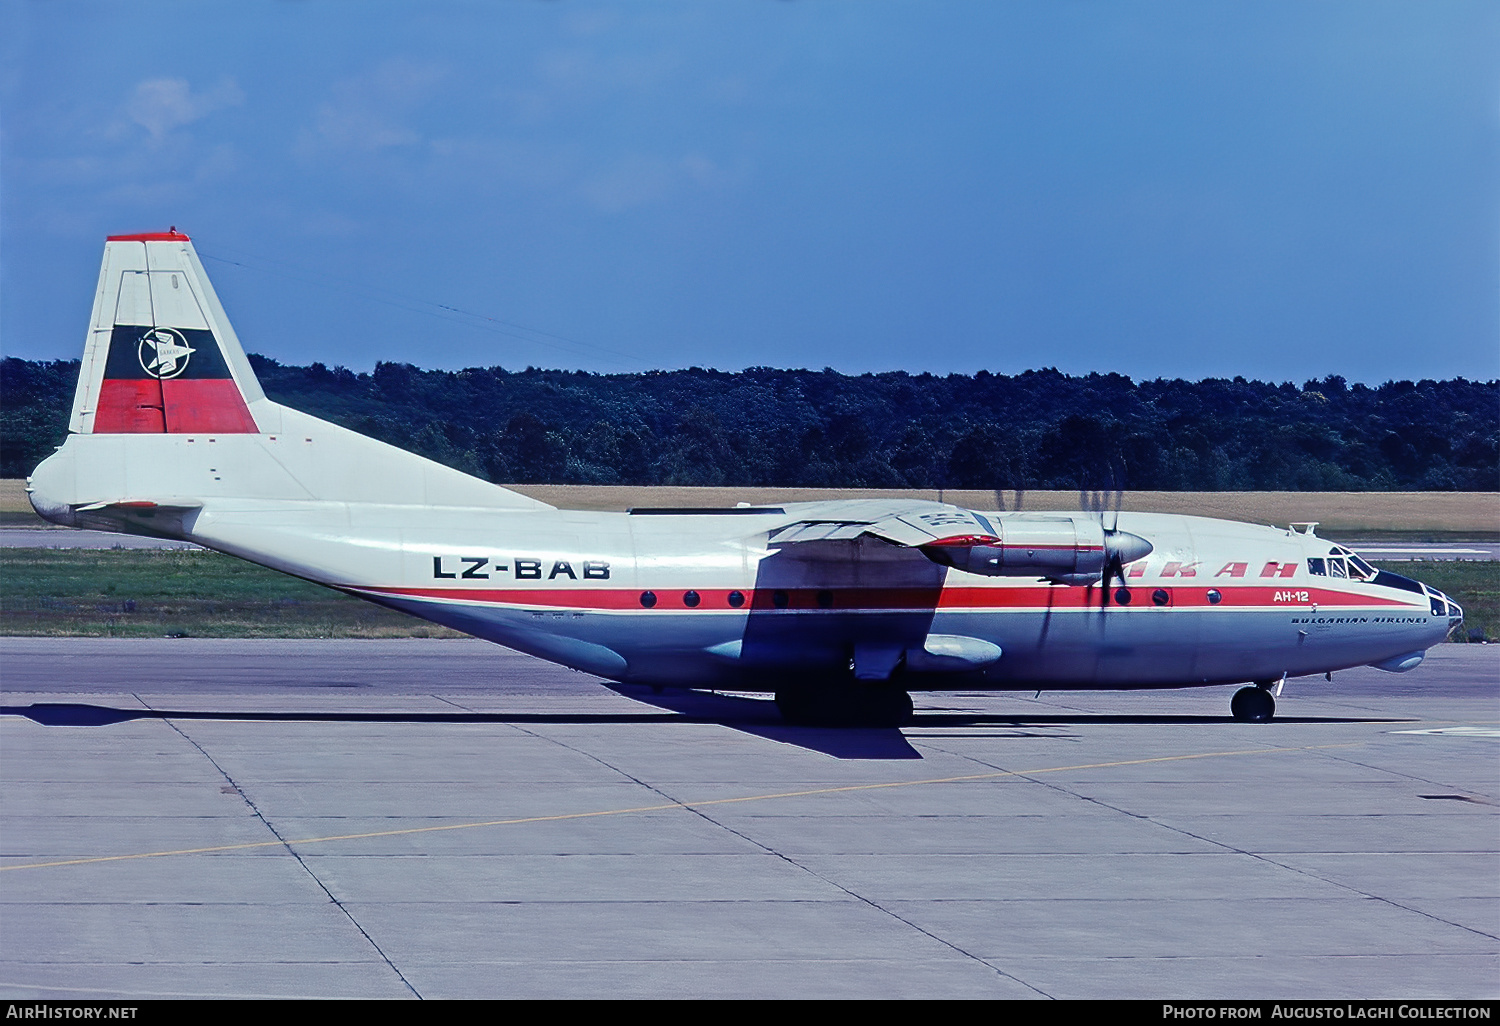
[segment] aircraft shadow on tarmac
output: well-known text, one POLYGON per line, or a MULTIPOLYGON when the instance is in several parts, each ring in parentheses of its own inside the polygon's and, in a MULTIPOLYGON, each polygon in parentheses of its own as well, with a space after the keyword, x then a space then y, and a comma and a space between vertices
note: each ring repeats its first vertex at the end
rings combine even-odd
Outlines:
MULTIPOLYGON (((688 690, 670 690, 658 694, 643 686, 607 685, 623 697, 663 710, 655 713, 452 713, 129 709, 83 703, 34 703, 30 705, 0 705, 0 715, 18 715, 44 726, 96 727, 143 719, 268 721, 275 722, 336 722, 550 724, 629 724, 662 723, 713 724, 843 759, 923 759, 899 728, 843 728, 790 726, 783 723, 771 700, 688 690)), ((1229 716, 1173 715, 1052 714, 1016 716, 925 710, 916 712, 913 728, 986 728, 983 733, 944 733, 941 737, 1072 737, 1054 728, 1109 724, 1172 725, 1208 725, 1234 722, 1229 716)), ((1407 723, 1405 718, 1281 716, 1272 724, 1407 723)))

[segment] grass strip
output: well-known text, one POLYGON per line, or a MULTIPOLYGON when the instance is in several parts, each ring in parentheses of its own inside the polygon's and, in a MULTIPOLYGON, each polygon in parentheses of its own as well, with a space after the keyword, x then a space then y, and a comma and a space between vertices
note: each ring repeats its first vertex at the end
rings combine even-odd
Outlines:
POLYGON ((186 550, 94 550, 0 549, 0 633, 7 635, 154 637, 160 636, 306 638, 462 637, 458 633, 220 553, 186 550))
POLYGON ((1465 614, 1465 621, 1452 640, 1464 641, 1472 634, 1494 640, 1500 640, 1500 561, 1413 561, 1404 563, 1392 562, 1383 567, 1396 573, 1419 580, 1442 591, 1461 605, 1465 614))

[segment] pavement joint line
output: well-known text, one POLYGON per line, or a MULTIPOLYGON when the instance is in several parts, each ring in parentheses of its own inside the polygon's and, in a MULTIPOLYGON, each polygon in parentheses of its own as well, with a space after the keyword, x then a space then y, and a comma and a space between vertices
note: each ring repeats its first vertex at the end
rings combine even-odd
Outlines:
MULTIPOLYGON (((296 849, 292 847, 228 771, 196 740, 171 719, 164 717, 163 722, 180 736, 206 759, 250 809, 252 813, 283 846, 299 867, 327 897, 392 971, 404 986, 419 1000, 422 996, 344 903, 333 892, 296 849)), ((151 705, 136 692, 131 696, 150 710, 151 705)))
MULTIPOLYGON (((1194 831, 1148 813, 1134 812, 1120 804, 1076 791, 1064 784, 1036 781, 1042 785, 1129 817, 1147 822, 1158 828, 1181 834, 1203 843, 1222 848, 1228 852, 1260 861, 1284 871, 1352 892, 1364 899, 1382 902, 1404 911, 1491 939, 1496 939, 1494 935, 1396 900, 1362 889, 1351 884, 1324 875, 1311 868, 1298 867, 1279 860, 1270 853, 1253 851, 1194 831)), ((1372 771, 1378 768, 1355 760, 1346 760, 1372 771)), ((981 759, 969 756, 982 765, 990 765, 981 759)), ((1321 748, 1346 747, 1350 745, 1328 745, 1321 748)), ((1344 756, 1332 755, 1331 758, 1343 760, 1344 756)))
MULTIPOLYGON (((704 803, 682 806, 715 828, 725 831, 799 871, 810 876, 932 940, 1043 997, 1050 998, 1054 996, 1023 981, 947 938, 943 937, 799 861, 795 858, 749 835, 746 831, 716 819, 701 807, 704 803)), ((548 740, 597 763, 638 785, 667 799, 673 797, 662 789, 608 762, 596 754, 576 748, 565 741, 523 728, 518 728, 528 735, 548 740)))
POLYGON ((0 866, 0 872, 70 866, 151 858, 248 850, 260 848, 401 836, 467 829, 596 818, 680 809, 691 811, 701 807, 798 797, 988 780, 1051 773, 1112 768, 1209 758, 1303 752, 1360 746, 1365 742, 1345 742, 1324 745, 1263 748, 1209 752, 1022 770, 1012 770, 905 781, 889 781, 695 801, 686 801, 639 807, 503 819, 297 839, 254 842, 187 849, 105 856, 0 866))

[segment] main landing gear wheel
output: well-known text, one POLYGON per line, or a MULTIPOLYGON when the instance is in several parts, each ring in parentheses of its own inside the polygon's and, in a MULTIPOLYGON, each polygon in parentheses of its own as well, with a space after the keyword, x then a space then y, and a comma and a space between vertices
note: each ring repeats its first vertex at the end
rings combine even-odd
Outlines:
POLYGON ((1231 703, 1231 712, 1234 719, 1241 722, 1266 722, 1271 720, 1275 711, 1275 699, 1269 691, 1259 686, 1247 686, 1234 693, 1231 703))
POLYGON ((898 727, 911 722, 914 708, 910 695, 903 689, 889 685, 838 684, 826 686, 802 687, 778 691, 775 696, 776 705, 784 720, 790 725, 844 727, 898 727))

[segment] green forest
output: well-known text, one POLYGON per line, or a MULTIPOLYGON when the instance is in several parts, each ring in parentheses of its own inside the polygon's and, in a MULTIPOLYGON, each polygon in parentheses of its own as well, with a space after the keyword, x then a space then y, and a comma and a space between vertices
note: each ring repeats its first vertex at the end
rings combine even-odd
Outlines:
MULTIPOLYGON (((291 366, 251 354, 250 360, 267 394, 275 400, 495 482, 757 486, 1196 490, 1500 490, 1500 381, 1391 381, 1373 388, 1334 376, 1298 384, 1223 379, 1134 381, 1119 374, 1066 375, 1052 369, 1005 375, 864 374, 761 368, 732 372, 698 369, 621 374, 478 367, 454 372, 381 362, 368 374, 323 365, 291 366)), ((64 438, 79 363, 0 360, 0 477, 23 477, 64 438)))

